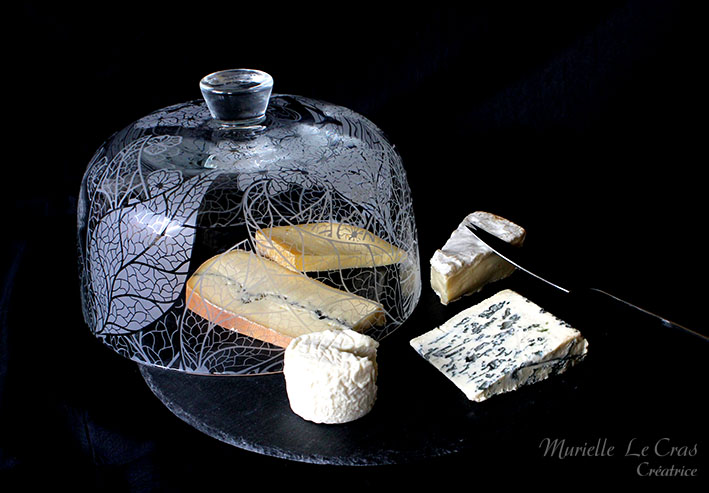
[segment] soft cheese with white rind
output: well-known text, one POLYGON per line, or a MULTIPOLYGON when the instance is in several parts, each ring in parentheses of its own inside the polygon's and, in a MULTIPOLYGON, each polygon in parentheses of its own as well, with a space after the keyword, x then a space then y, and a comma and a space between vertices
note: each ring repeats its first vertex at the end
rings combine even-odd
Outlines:
POLYGON ((515 269, 513 265, 496 255, 465 226, 466 223, 472 223, 488 232, 513 245, 522 245, 526 233, 523 228, 508 220, 494 214, 482 211, 476 211, 466 217, 452 234, 443 247, 435 252, 430 261, 431 269, 431 285, 444 305, 465 295, 477 292, 486 284, 509 276, 515 269))
POLYGON ((529 385, 565 371, 585 357, 588 345, 580 332, 526 298, 511 290, 504 290, 480 303, 462 311, 442 325, 410 341, 412 347, 425 359, 438 369, 473 401, 483 401, 492 396, 517 389, 523 385, 529 385))
POLYGON ((302 334, 334 328, 361 330, 384 323, 385 317, 382 306, 376 302, 329 286, 283 267, 272 261, 247 251, 235 249, 212 258, 200 266, 187 283, 186 290, 187 305, 190 310, 218 325, 285 348, 292 339, 302 334))
POLYGON ((284 374, 288 398, 291 408, 296 414, 309 421, 328 424, 345 423, 358 419, 370 412, 376 400, 377 392, 376 380, 378 371, 376 357, 378 343, 370 337, 347 329, 345 330, 329 330, 302 335, 292 340, 285 350, 284 359, 284 374))

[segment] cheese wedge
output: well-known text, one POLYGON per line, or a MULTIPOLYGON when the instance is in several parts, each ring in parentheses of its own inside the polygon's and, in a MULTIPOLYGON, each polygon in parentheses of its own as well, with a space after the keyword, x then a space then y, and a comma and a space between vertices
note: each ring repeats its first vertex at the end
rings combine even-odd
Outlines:
POLYGON ((445 305, 462 297, 477 292, 488 283, 505 278, 514 272, 515 267, 495 254, 474 235, 464 224, 471 222, 492 234, 514 245, 522 245, 526 233, 524 229, 510 221, 497 215, 481 211, 476 211, 465 218, 440 250, 436 250, 430 261, 431 271, 431 285, 441 301, 445 305))
POLYGON ((258 252, 289 269, 304 272, 384 266, 401 262, 405 258, 406 253, 365 229, 342 223, 324 222, 272 227, 259 230, 254 236, 255 247, 258 252))
POLYGON ((474 306, 462 311, 439 327, 411 340, 410 344, 420 355, 440 371, 473 401, 483 401, 495 395, 514 390, 524 385, 529 385, 565 371, 586 357, 588 344, 579 331, 514 291, 508 289, 500 292, 474 306))
POLYGON ((186 289, 187 308, 218 325, 281 347, 286 347, 292 339, 303 334, 329 329, 350 329, 362 331, 374 325, 384 324, 385 318, 384 311, 380 304, 353 294, 330 287, 318 281, 287 269, 270 260, 244 250, 233 250, 214 257, 202 264, 187 282, 186 289))
POLYGON ((284 359, 284 377, 291 410, 304 419, 317 423, 344 423, 358 419, 370 412, 374 405, 377 395, 377 387, 376 382, 378 369, 376 360, 378 343, 370 337, 347 329, 345 330, 328 330, 302 335, 292 341, 285 350, 284 359))

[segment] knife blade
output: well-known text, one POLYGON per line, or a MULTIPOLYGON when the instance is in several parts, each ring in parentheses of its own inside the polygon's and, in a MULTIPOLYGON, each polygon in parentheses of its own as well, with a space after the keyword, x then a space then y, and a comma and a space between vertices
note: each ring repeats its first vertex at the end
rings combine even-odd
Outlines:
POLYGON ((709 337, 636 305, 620 298, 602 289, 591 287, 579 287, 553 281, 546 276, 541 274, 537 266, 529 267, 535 263, 529 258, 525 258, 524 249, 510 244, 473 223, 465 222, 467 229, 491 250, 500 257, 527 274, 568 295, 575 295, 584 291, 594 293, 613 301, 618 305, 645 315, 666 327, 679 330, 700 338, 705 342, 709 342, 709 337))

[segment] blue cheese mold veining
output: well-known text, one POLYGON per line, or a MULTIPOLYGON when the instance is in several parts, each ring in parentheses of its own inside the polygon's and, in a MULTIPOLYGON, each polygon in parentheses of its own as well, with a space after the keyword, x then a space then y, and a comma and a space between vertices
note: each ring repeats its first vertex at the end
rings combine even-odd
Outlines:
POLYGON ((424 358, 436 367, 473 401, 483 401, 494 395, 514 390, 523 385, 528 385, 561 373, 584 358, 587 353, 588 344, 579 331, 514 291, 508 289, 500 292, 476 305, 464 310, 439 327, 411 340, 411 346, 424 358))

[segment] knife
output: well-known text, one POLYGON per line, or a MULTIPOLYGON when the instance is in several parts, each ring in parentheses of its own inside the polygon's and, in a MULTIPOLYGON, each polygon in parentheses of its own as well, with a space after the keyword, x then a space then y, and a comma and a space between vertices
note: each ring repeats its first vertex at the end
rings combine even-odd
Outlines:
POLYGON ((524 261, 522 249, 503 240, 472 223, 466 221, 465 226, 483 243, 496 254, 520 270, 534 277, 552 287, 568 295, 574 295, 588 293, 595 293, 613 301, 618 305, 645 315, 655 320, 665 327, 682 331, 697 337, 709 343, 709 337, 658 315, 600 289, 591 287, 577 287, 565 286, 539 274, 535 267, 534 272, 527 266, 531 265, 528 260, 524 261))

